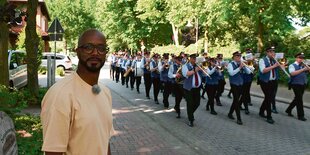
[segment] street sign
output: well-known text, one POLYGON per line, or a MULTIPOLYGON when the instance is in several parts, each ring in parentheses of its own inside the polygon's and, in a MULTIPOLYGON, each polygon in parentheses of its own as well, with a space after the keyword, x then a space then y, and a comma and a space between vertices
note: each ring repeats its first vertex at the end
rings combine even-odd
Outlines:
POLYGON ((58 19, 56 18, 52 23, 48 30, 48 33, 64 33, 64 30, 61 25, 58 19))
POLYGON ((53 34, 49 34, 50 40, 51 41, 63 41, 63 34, 55 34, 57 35, 53 34), (55 38, 56 36, 56 40, 55 38))

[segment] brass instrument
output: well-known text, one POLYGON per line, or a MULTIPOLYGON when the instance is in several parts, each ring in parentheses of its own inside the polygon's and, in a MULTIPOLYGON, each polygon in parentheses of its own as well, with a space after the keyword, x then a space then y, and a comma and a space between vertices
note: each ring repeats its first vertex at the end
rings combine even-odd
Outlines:
POLYGON ((129 67, 123 76, 126 77, 129 75, 132 70, 132 69, 133 68, 129 67))
POLYGON ((281 63, 276 59, 273 57, 273 58, 279 66, 281 69, 290 78, 290 74, 285 70, 285 68, 282 68, 282 66, 281 65, 283 65, 283 60, 286 60, 284 58, 279 59, 282 60, 281 63), (282 64, 281 64, 282 63, 282 64))
POLYGON ((183 82, 184 78, 182 74, 182 65, 180 65, 180 66, 176 72, 177 73, 181 75, 181 77, 177 77, 176 76, 175 81, 177 84, 181 84, 183 82))
POLYGON ((146 64, 145 62, 145 66, 146 70, 150 71, 150 59, 149 58, 145 58, 146 64))
POLYGON ((247 65, 247 63, 244 63, 248 61, 242 61, 240 62, 244 65, 243 66, 249 69, 252 74, 253 72, 253 71, 251 67, 252 66, 247 65))
POLYGON ((301 64, 303 66, 309 70, 310 70, 310 66, 308 65, 309 64, 304 61, 302 61, 301 64))

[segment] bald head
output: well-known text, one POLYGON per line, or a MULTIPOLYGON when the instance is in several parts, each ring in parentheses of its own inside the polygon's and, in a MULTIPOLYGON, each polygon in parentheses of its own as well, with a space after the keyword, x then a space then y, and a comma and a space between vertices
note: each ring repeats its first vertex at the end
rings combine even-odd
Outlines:
POLYGON ((89 29, 85 31, 80 35, 78 42, 78 47, 89 42, 90 41, 89 39, 90 37, 94 37, 98 39, 103 41, 105 45, 106 43, 106 39, 104 35, 99 30, 95 29, 89 29))

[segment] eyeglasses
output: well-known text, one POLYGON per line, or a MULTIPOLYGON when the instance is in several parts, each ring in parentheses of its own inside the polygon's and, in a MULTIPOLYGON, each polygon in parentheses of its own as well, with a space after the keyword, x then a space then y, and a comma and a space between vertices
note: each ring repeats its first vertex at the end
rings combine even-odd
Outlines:
POLYGON ((89 44, 85 44, 78 47, 79 48, 80 48, 84 49, 85 53, 90 54, 94 51, 95 47, 96 48, 99 54, 106 54, 108 50, 108 48, 104 45, 96 45, 88 43, 89 44))

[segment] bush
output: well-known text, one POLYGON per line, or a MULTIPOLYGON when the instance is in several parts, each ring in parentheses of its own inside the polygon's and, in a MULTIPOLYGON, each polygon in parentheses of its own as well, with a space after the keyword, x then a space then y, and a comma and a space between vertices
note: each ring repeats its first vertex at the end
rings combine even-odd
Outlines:
POLYGON ((63 68, 61 67, 57 67, 56 71, 56 75, 63 76, 65 76, 65 72, 63 68))
POLYGON ((27 107, 27 98, 25 98, 25 94, 22 92, 15 89, 11 89, 5 86, 1 85, 0 86, 0 111, 4 111, 5 112, 9 115, 20 112, 23 109, 27 107))
POLYGON ((16 138, 17 136, 18 154, 21 155, 33 155, 44 154, 41 152, 41 148, 43 141, 42 125, 41 125, 39 116, 25 115, 16 115, 12 117, 17 133, 16 138), (28 135, 24 134, 27 133, 28 135))

